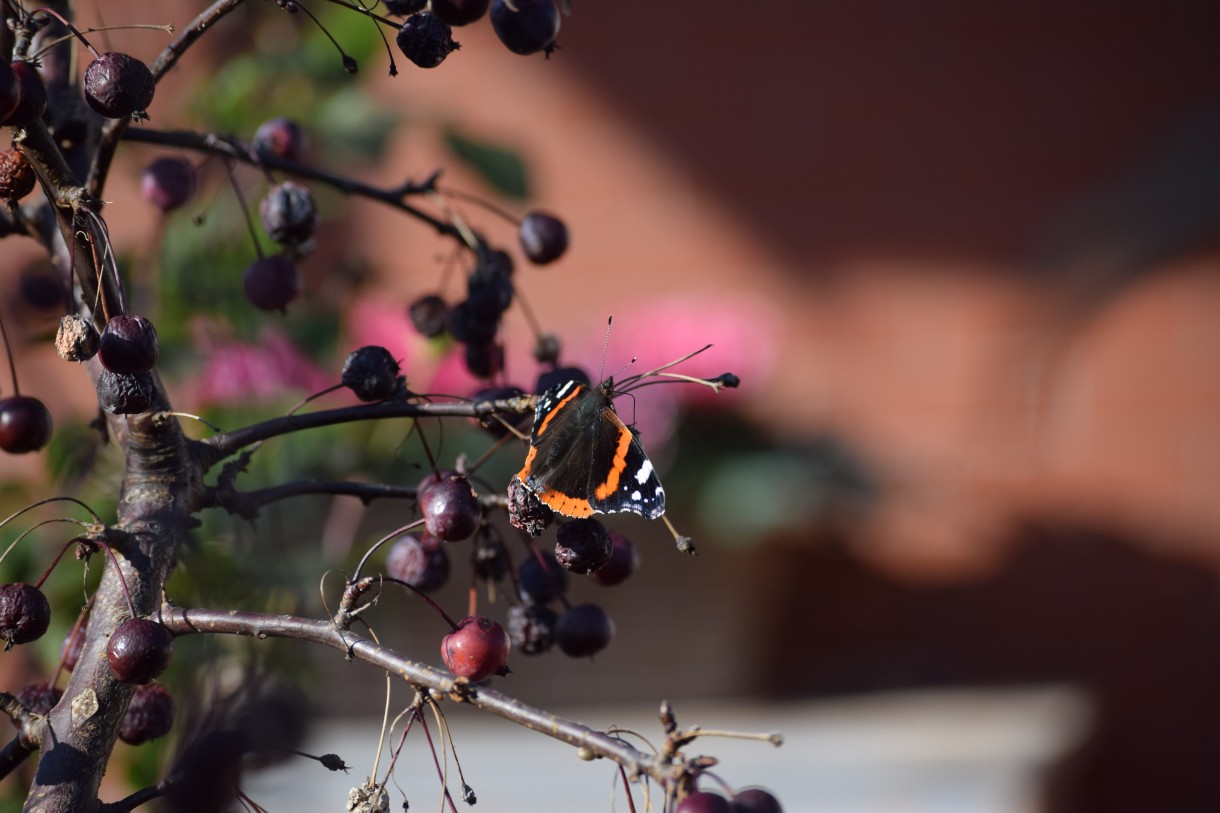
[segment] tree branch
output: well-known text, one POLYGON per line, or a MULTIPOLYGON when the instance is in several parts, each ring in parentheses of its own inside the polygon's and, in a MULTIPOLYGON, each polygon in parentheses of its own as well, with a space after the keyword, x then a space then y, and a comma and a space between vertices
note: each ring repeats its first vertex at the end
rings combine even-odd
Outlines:
POLYGON ((668 786, 684 773, 686 762, 641 752, 620 739, 527 705, 499 692, 456 678, 444 671, 410 659, 350 631, 339 630, 332 622, 291 616, 227 610, 189 609, 167 606, 162 609, 162 620, 176 636, 194 633, 220 633, 266 638, 290 638, 327 646, 342 652, 348 657, 367 662, 400 678, 416 688, 434 690, 433 698, 464 702, 517 724, 623 765, 633 776, 646 775, 668 786))

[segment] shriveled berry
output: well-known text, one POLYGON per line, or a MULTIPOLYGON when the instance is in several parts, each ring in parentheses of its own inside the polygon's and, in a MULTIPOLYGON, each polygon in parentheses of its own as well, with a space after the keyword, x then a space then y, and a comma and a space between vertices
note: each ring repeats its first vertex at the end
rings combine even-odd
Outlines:
POLYGON ((256 155, 264 159, 272 157, 295 162, 299 162, 304 156, 306 145, 304 132, 296 122, 284 117, 276 117, 265 122, 258 127, 252 140, 252 147, 256 155))
POLYGON ((591 385, 590 375, 582 368, 570 366, 567 367, 560 367, 541 373, 535 383, 534 393, 540 395, 555 387, 565 384, 571 380, 587 386, 591 385))
POLYGON ((140 315, 117 315, 109 320, 101 333, 98 353, 102 366, 114 373, 136 374, 150 370, 155 364, 159 355, 159 343, 155 328, 149 320, 140 315))
POLYGON ((551 524, 555 516, 554 511, 539 499, 537 495, 522 483, 515 475, 509 483, 507 494, 508 502, 508 516, 510 525, 536 538, 551 524))
POLYGON ((137 414, 147 411, 154 402, 156 391, 155 380, 150 372, 131 374, 116 373, 103 369, 98 378, 96 389, 100 406, 106 411, 112 414, 137 414))
POLYGON ((10 66, 19 86, 20 100, 17 106, 3 120, 2 124, 15 127, 25 127, 42 118, 47 107, 48 97, 42 78, 33 64, 23 61, 16 61, 10 66))
POLYGON ((397 44, 403 54, 412 62, 422 68, 434 68, 441 64, 449 54, 461 46, 451 38, 451 26, 432 14, 424 13, 412 16, 405 21, 396 38, 397 44))
POLYGON ((296 265, 286 256, 278 254, 257 259, 247 267, 243 277, 243 286, 247 299, 257 308, 268 311, 282 311, 298 296, 300 281, 296 265))
POLYGON ((17 582, 0 586, 0 639, 4 639, 6 651, 16 644, 24 644, 38 639, 46 632, 50 621, 50 605, 41 590, 27 583, 17 582))
POLYGON ((612 542, 608 531, 601 522, 593 518, 579 518, 564 523, 558 529, 555 550, 555 556, 560 565, 569 571, 580 574, 587 574, 597 570, 606 564, 610 559, 612 551, 612 542))
POLYGON ((429 294, 421 297, 413 302, 408 309, 408 316, 414 328, 423 336, 431 338, 441 335, 445 331, 448 315, 448 306, 440 296, 429 294))
MULTIPOLYGON (((532 416, 513 413, 496 413, 495 415, 482 418, 471 419, 475 424, 491 433, 494 437, 501 437, 508 433, 506 426, 524 427, 527 421, 532 421, 532 416)), ((520 388, 508 386, 484 388, 477 391, 470 396, 470 400, 474 402, 504 400, 518 397, 524 394, 520 388)))
POLYGON ((194 195, 196 188, 196 172, 194 166, 189 160, 179 157, 163 157, 155 160, 145 167, 141 176, 141 192, 144 198, 164 212, 168 212, 180 207, 194 195))
POLYGON ((0 399, 0 450, 13 454, 22 454, 37 451, 44 447, 49 440, 52 432, 52 418, 45 406, 39 399, 29 396, 18 395, 0 399))
POLYGON ((729 801, 722 796, 714 793, 702 791, 696 791, 687 795, 677 806, 675 813, 733 813, 729 801))
POLYGON ((170 731, 173 725, 175 708, 172 697, 167 689, 160 683, 150 683, 136 688, 120 726, 119 738, 130 745, 139 745, 145 742, 162 737, 170 731))
POLYGON ((601 651, 610 643, 615 631, 613 622, 600 606, 593 604, 581 604, 570 608, 560 616, 555 627, 556 642, 564 653, 572 657, 582 657, 589 656, 601 651))
POLYGON ((525 55, 551 50, 560 26, 560 16, 553 0, 511 0, 511 4, 505 0, 493 0, 490 12, 493 29, 503 44, 514 53, 525 55))
POLYGON ((568 575, 551 554, 544 552, 537 552, 524 558, 518 568, 518 586, 523 600, 530 603, 541 604, 554 599, 566 592, 568 584, 568 575))
POLYGON ((764 789, 760 788, 747 788, 736 793, 730 803, 732 813, 782 813, 782 807, 776 797, 764 789))
POLYGON ((569 235, 565 223, 554 215, 540 211, 532 211, 523 218, 519 227, 519 239, 523 252, 535 264, 547 264, 556 260, 565 253, 569 245, 569 235))
POLYGON ((16 695, 16 699, 30 712, 44 716, 48 714, 58 703, 64 694, 60 689, 53 687, 46 682, 36 682, 24 686, 16 695))
POLYGON ((386 571, 389 576, 405 582, 425 592, 429 592, 439 589, 447 582, 450 571, 450 559, 443 545, 428 535, 422 538, 413 534, 403 534, 394 541, 387 556, 386 571))
POLYGON ((36 185, 37 179, 35 173, 22 152, 17 147, 13 147, 0 153, 0 201, 6 202, 11 206, 32 192, 36 185))
POLYGON ((482 506, 467 478, 457 475, 440 482, 425 491, 419 498, 419 503, 427 531, 442 541, 451 542, 469 538, 477 529, 482 517, 482 506))
POLYGON ((92 358, 98 351, 100 336, 92 323, 75 314, 69 314, 61 317, 55 340, 55 346, 58 354, 66 361, 81 362, 92 358))
POLYGON ((387 349, 379 346, 365 346, 354 351, 347 356, 341 372, 341 382, 347 387, 361 400, 367 402, 381 401, 392 396, 398 388, 400 366, 387 349))
POLYGON ((613 586, 625 581, 639 567, 639 555, 636 546, 629 539, 612 530, 608 532, 612 543, 610 559, 602 566, 590 574, 591 580, 603 586, 613 586))
POLYGON ((483 344, 467 344, 464 350, 464 359, 467 370, 474 376, 481 379, 490 379, 503 370, 505 361, 505 357, 503 345, 494 341, 483 344))
POLYGON ((124 683, 144 684, 163 673, 172 659, 173 645, 173 636, 164 625, 150 619, 138 618, 128 618, 117 626, 111 636, 107 649, 108 662, 117 680, 124 683))
POLYGON ((550 649, 554 642, 554 628, 558 617, 555 612, 544 605, 527 603, 511 606, 508 613, 507 628, 512 645, 526 655, 540 654, 550 649))
POLYGON ((304 246, 312 241, 317 225, 317 208, 311 193, 307 187, 291 181, 286 181, 272 186, 260 202, 260 216, 265 231, 277 243, 297 247, 304 246))
POLYGON ((488 11, 490 0, 432 0, 431 7, 431 13, 441 20, 452 26, 463 26, 474 22, 483 17, 488 11))
POLYGON ((490 316, 478 313, 469 301, 463 301, 453 306, 448 313, 447 328, 451 336, 457 341, 464 344, 487 344, 495 338, 499 325, 498 316, 490 316))
POLYGON ((427 6, 428 0, 384 0, 387 13, 399 16, 404 16, 422 11, 427 6))
POLYGON ((511 645, 508 635, 500 624, 483 616, 470 616, 457 623, 456 629, 444 637, 441 646, 442 660, 453 674, 477 682, 501 672, 505 669, 511 645))
POLYGON ((8 63, 0 61, 0 120, 7 119, 18 106, 21 99, 21 90, 19 81, 8 63))
POLYGON ((156 86, 155 80, 151 72, 143 62, 127 54, 119 52, 107 52, 97 58, 86 68, 83 85, 85 98, 90 107, 100 115, 110 118, 124 118, 130 116, 136 119, 148 119, 146 110, 152 101, 156 86))

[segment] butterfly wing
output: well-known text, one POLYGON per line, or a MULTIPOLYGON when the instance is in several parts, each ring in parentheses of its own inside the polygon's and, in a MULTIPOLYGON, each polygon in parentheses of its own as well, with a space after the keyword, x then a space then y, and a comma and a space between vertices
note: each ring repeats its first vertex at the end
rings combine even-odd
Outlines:
POLYGON ((607 399, 600 416, 600 436, 595 444, 591 470, 593 476, 590 488, 590 502, 594 511, 603 513, 632 512, 651 520, 659 518, 665 512, 665 496, 664 491, 639 439, 621 420, 607 399))

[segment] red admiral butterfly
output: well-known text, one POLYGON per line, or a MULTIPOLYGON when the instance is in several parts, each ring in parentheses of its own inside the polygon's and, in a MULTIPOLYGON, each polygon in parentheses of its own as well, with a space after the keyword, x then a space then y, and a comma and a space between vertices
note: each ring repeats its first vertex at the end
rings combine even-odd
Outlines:
POLYGON ((634 512, 650 519, 660 518, 666 512, 664 491, 638 437, 618 416, 612 403, 613 379, 607 379, 595 388, 576 381, 570 381, 552 388, 538 399, 530 441, 530 450, 517 478, 544 503, 558 513, 574 517, 587 517, 594 513, 634 512))

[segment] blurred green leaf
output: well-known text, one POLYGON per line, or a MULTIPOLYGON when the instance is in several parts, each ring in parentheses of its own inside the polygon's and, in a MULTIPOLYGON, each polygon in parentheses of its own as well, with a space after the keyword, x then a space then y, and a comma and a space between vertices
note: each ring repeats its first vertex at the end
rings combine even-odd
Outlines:
POLYGON ((69 422, 56 427, 48 446, 46 460, 47 469, 53 481, 66 491, 72 491, 92 473, 99 450, 99 434, 85 423, 69 422))
POLYGON ((530 186, 526 164, 522 157, 513 149, 468 137, 450 127, 444 134, 444 142, 451 152, 481 175, 488 184, 507 197, 522 200, 530 197, 530 186))

